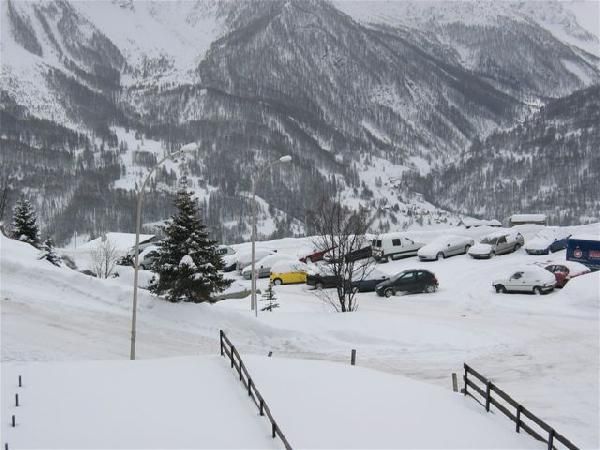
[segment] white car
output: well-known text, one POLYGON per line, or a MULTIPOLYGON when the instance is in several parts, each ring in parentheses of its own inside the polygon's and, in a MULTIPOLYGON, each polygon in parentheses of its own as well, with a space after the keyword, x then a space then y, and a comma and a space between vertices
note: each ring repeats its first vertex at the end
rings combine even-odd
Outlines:
POLYGON ((462 254, 466 254, 474 243, 474 240, 466 237, 454 235, 438 237, 428 244, 420 248, 417 253, 419 259, 423 261, 430 260, 436 260, 445 258, 451 256, 462 254))
POLYGON ((138 260, 139 268, 143 270, 149 270, 154 262, 158 258, 159 252, 159 247, 155 245, 146 246, 144 250, 139 253, 138 260))
POLYGON ((420 248, 424 246, 424 243, 416 242, 409 238, 403 233, 387 233, 379 236, 372 241, 372 247, 373 257, 379 262, 388 262, 390 258, 392 260, 409 256, 415 256, 420 248))
POLYGON ((568 239, 572 235, 563 229, 557 227, 555 228, 547 228, 539 232, 533 239, 529 240, 525 246, 525 251, 529 254, 547 254, 561 250, 566 248, 568 239))
MULTIPOLYGON (((257 278, 266 278, 270 276, 271 271, 271 267, 276 263, 280 261, 296 261, 296 259, 288 255, 283 255, 275 253, 266 256, 256 261, 255 265, 255 269, 257 273, 257 278)), ((250 280, 252 277, 252 267, 251 263, 243 269, 241 273, 244 279, 250 280)))
MULTIPOLYGON (((241 275, 242 270, 246 267, 251 264, 252 260, 252 256, 251 249, 243 252, 238 252, 237 257, 237 268, 241 275)), ((255 260, 257 261, 269 255, 276 254, 273 251, 265 249, 258 249, 258 247, 255 251, 255 260)))
POLYGON ((518 268, 510 273, 508 277, 502 277, 491 282, 497 293, 516 292, 528 292, 536 294, 546 293, 552 291, 556 285, 556 280, 554 274, 538 266, 527 266, 522 268, 518 268))
POLYGON ((238 257, 236 251, 232 248, 228 246, 224 245, 218 245, 216 253, 222 258, 224 268, 222 269, 226 272, 234 271, 238 261, 238 257))

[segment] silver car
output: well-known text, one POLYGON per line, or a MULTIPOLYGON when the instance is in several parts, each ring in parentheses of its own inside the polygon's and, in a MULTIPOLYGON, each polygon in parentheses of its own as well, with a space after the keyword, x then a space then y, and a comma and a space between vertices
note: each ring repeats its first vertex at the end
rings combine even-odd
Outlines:
POLYGON ((493 233, 485 237, 477 244, 470 249, 468 253, 472 258, 489 258, 495 255, 500 255, 510 253, 519 250, 524 244, 524 239, 520 232, 510 230, 512 231, 501 231, 493 233))
POLYGON ((462 254, 466 254, 474 243, 473 239, 461 236, 451 235, 437 238, 428 244, 420 248, 417 253, 419 259, 423 261, 443 259, 447 257, 462 254))

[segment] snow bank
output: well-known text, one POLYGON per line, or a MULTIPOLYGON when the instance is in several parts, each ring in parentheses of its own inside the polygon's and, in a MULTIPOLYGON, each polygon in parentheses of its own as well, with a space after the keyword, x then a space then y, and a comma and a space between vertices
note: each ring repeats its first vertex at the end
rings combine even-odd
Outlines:
POLYGON ((574 278, 569 281, 557 296, 559 299, 566 301, 578 309, 581 308, 588 310, 593 314, 598 315, 600 308, 600 272, 592 272, 574 278))

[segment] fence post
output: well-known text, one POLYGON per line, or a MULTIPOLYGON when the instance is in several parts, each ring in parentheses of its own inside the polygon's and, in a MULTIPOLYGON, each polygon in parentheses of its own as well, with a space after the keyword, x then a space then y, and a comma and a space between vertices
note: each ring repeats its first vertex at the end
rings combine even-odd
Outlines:
POLYGON ((467 393, 467 379, 468 373, 467 366, 468 365, 464 364, 464 394, 466 397, 467 393))
POLYGON ((231 367, 232 369, 234 366, 234 349, 235 349, 234 345, 231 345, 230 348, 231 367))
POLYGON ((18 377, 18 386, 21 387, 22 387, 22 378, 20 374, 18 377))
POLYGON ((272 357, 273 352, 271 351, 269 351, 268 356, 268 357, 272 357))
POLYGON ((15 415, 12 415, 12 427, 15 427, 16 426, 16 422, 15 415))
POLYGON ((253 395, 251 393, 252 380, 249 376, 248 379, 248 394, 249 396, 253 395))
POLYGON ((224 354, 224 352, 223 345, 224 347, 223 338, 224 333, 223 330, 220 330, 220 353, 222 357, 224 354))
POLYGON ((491 394, 492 382, 490 381, 488 381, 486 389, 486 411, 489 412, 490 410, 490 404, 491 394))
POLYGON ((553 450, 553 444, 555 432, 556 431, 552 428, 549 433, 548 446, 548 450, 553 450))
POLYGON ((458 392, 458 384, 457 375, 456 373, 452 373, 452 384, 453 390, 454 392, 458 392))
POLYGON ((522 405, 519 404, 517 407, 516 418, 516 432, 519 433, 520 433, 521 422, 520 417, 521 417, 522 405))
POLYGON ((356 351, 357 350, 353 349, 351 351, 351 365, 353 365, 354 366, 356 362, 356 351))
POLYGON ((15 395, 15 406, 18 407, 19 407, 19 397, 17 392, 15 395))
POLYGON ((260 416, 264 416, 264 401, 262 397, 260 399, 259 410, 259 414, 260 416))
POLYGON ((275 423, 273 421, 272 423, 272 438, 274 439, 276 437, 276 433, 277 427, 275 423))

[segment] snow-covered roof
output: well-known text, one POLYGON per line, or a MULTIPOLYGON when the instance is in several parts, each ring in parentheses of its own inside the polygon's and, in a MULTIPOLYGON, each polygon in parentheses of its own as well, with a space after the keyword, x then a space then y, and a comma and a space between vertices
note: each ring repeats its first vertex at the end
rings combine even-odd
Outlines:
MULTIPOLYGON (((104 241, 104 237, 111 242, 116 247, 117 251, 126 251, 132 248, 135 244, 136 233, 110 232, 101 237, 90 241, 82 245, 82 248, 95 248, 99 243, 104 241)), ((141 243, 148 241, 156 237, 154 234, 140 234, 139 241, 141 243)))
POLYGON ((546 222, 547 218, 548 217, 544 214, 515 214, 510 217, 510 221, 513 223, 518 222, 546 222))
POLYGON ((489 220, 470 218, 466 217, 468 218, 463 218, 461 221, 464 226, 468 227, 475 226, 501 226, 501 224, 498 220, 492 219, 494 220, 489 220))

